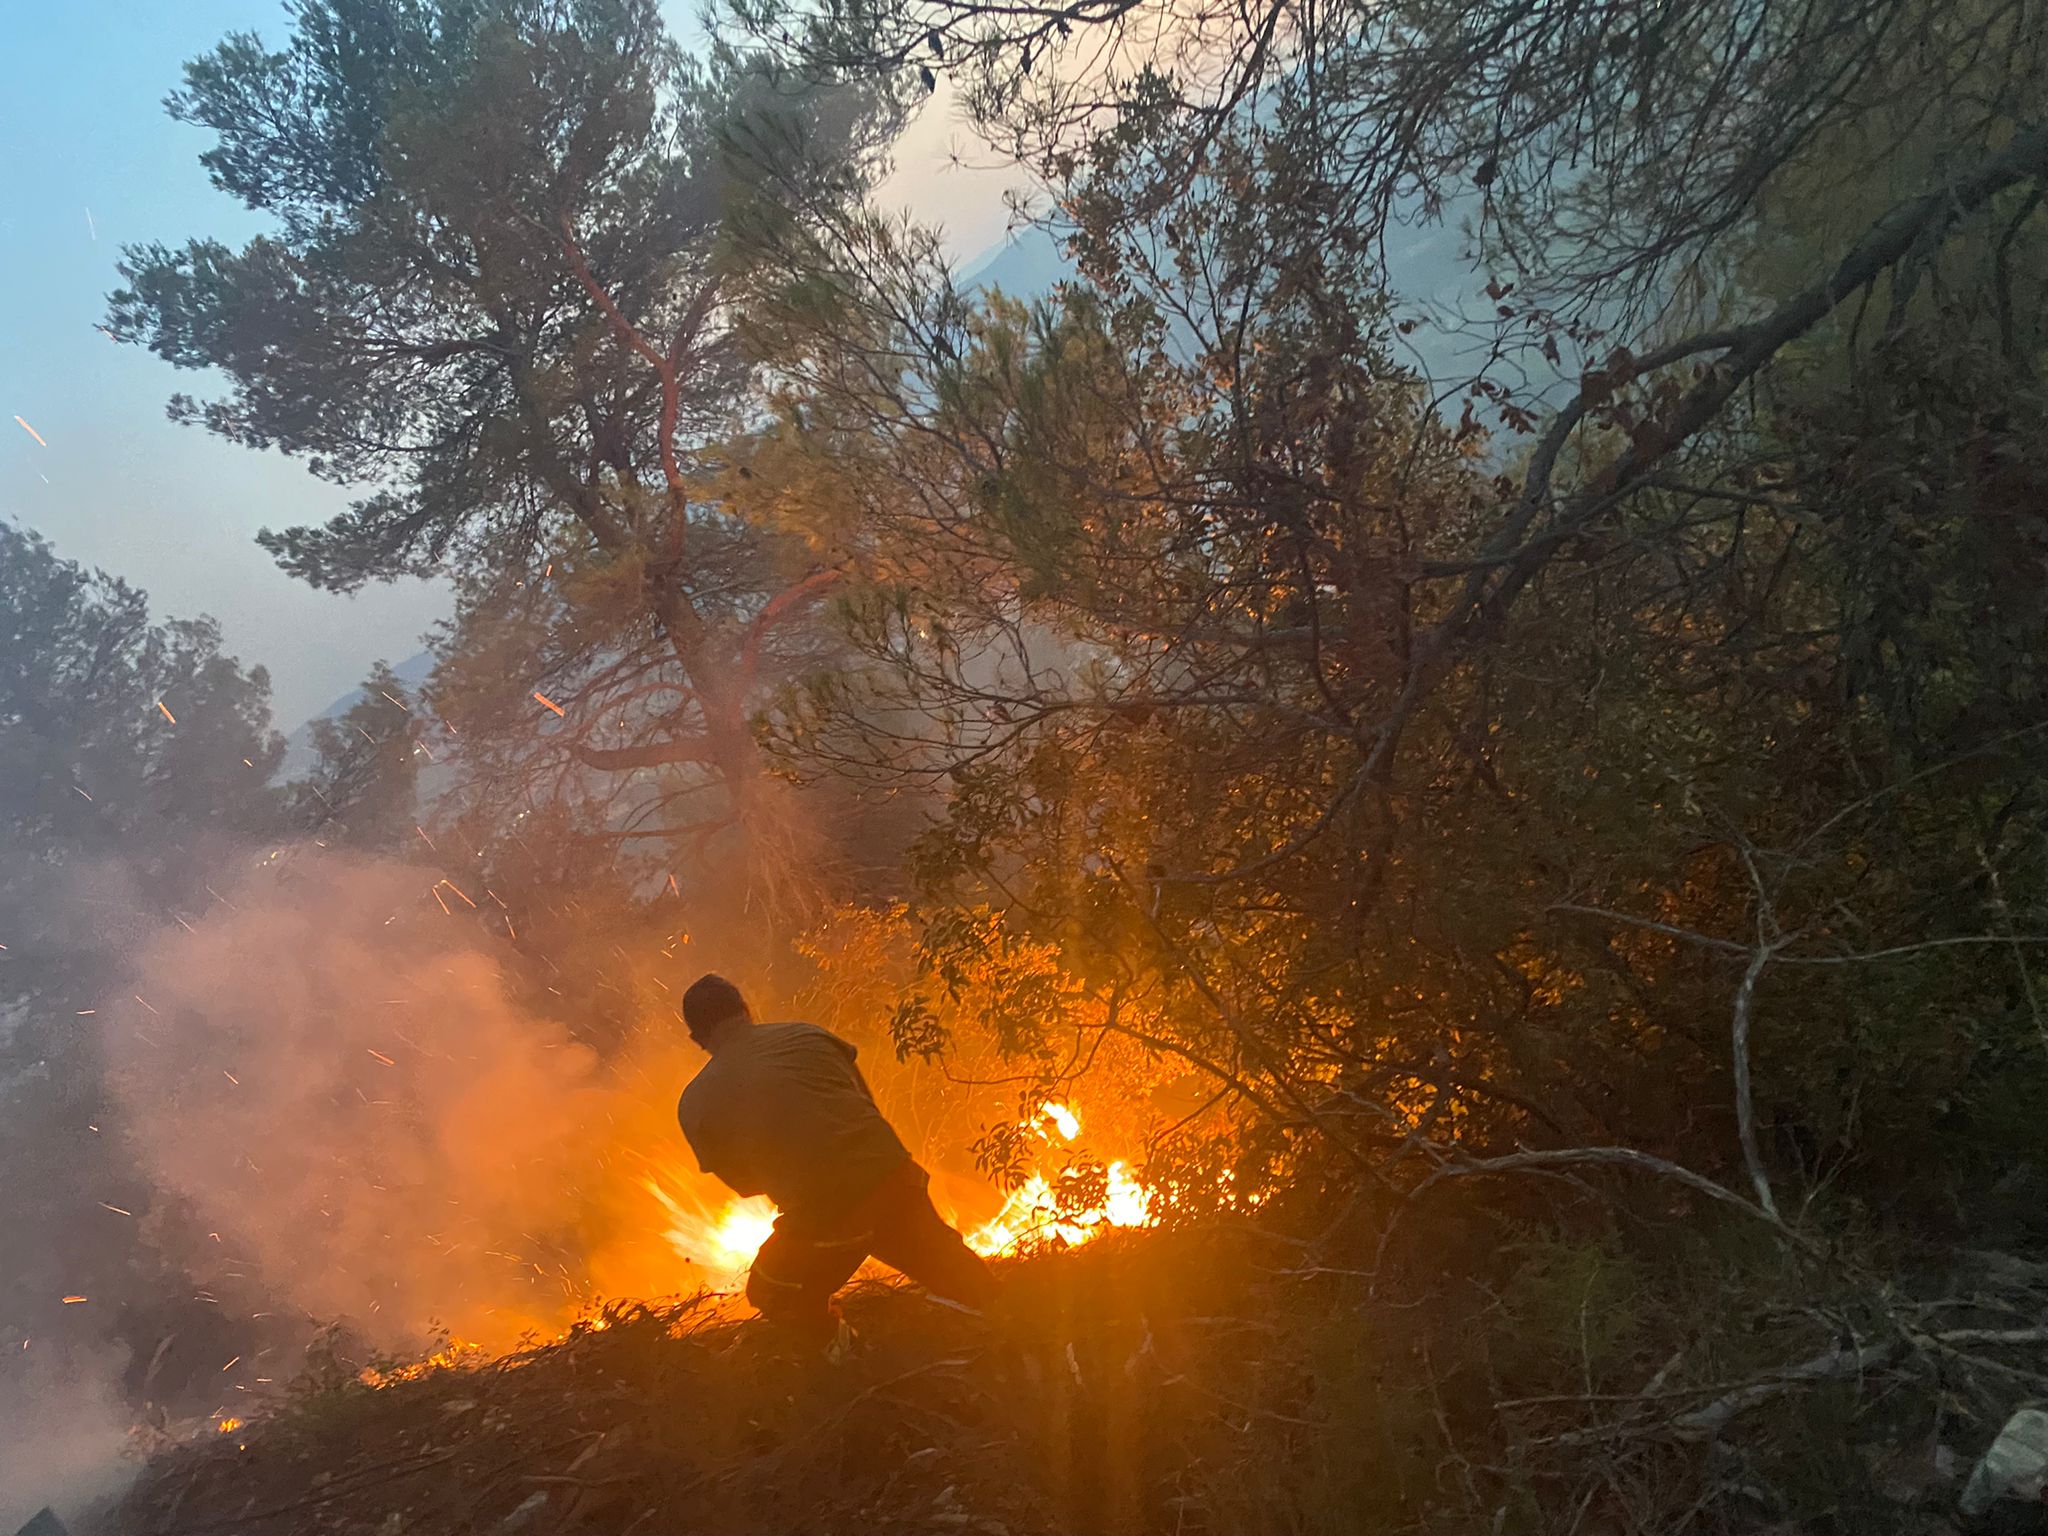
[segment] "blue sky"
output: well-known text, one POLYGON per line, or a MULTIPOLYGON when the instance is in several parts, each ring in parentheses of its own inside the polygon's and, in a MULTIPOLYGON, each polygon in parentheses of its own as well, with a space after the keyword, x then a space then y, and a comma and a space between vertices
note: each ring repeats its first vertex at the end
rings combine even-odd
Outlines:
MULTIPOLYGON (((120 575, 148 591, 159 615, 213 614, 241 660, 271 668, 279 723, 288 730, 355 685, 374 658, 405 659, 446 605, 442 592, 423 582, 377 587, 350 599, 316 592, 286 578, 252 542, 258 528, 321 520, 348 498, 283 457, 240 449, 164 419, 166 396, 204 382, 96 332, 122 243, 208 234, 235 240, 256 231, 252 217, 211 186, 197 160, 207 136, 171 121, 160 107, 185 61, 239 28, 280 39, 285 21, 279 0, 74 0, 11 11, 0 50, 0 516, 43 532, 63 555, 120 575), (18 414, 48 443, 41 446, 12 419, 18 414)), ((946 223, 955 250, 969 259, 1003 237, 1002 174, 944 168, 961 137, 941 105, 910 129, 885 195, 921 216, 946 223)))
POLYGON ((43 532, 64 555, 125 577, 149 592, 159 614, 213 613, 243 662, 271 666, 279 721, 289 728, 353 684, 376 656, 409 656, 443 605, 441 594, 421 583, 376 588, 355 599, 318 594, 286 578, 252 542, 258 527, 321 519, 347 498, 283 457, 239 449, 164 419, 166 396, 199 383, 137 348, 118 347, 97 331, 122 243, 209 232, 235 238, 255 231, 251 217, 211 186, 197 160, 206 136, 170 121, 160 107, 183 62, 238 27, 280 33, 281 8, 269 0, 75 0, 16 12, 0 52, 0 428, 0 515, 43 532), (43 448, 12 420, 18 413, 48 442, 43 448))

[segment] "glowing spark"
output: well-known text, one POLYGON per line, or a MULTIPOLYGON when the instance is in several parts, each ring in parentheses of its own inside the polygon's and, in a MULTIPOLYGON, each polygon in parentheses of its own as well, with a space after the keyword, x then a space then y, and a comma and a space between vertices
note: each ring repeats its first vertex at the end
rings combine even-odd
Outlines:
POLYGON ((517 937, 516 931, 507 913, 503 918, 508 931, 508 937, 515 941, 517 937))
POLYGON ((92 1016, 96 1014, 96 1009, 77 1010, 75 1016, 81 1017, 92 1016))
POLYGON ((159 1012, 143 998, 139 995, 132 994, 133 998, 137 1002, 153 1015, 161 1016, 159 1012))
POLYGON ((223 1075, 232 1084, 239 1086, 239 1079, 233 1074, 225 1069, 222 1069, 223 1075))
POLYGON ((438 852, 431 838, 424 832, 423 828, 416 824, 415 829, 416 833, 425 841, 430 850, 438 852))
POLYGON ((678 884, 674 875, 670 873, 667 878, 667 885, 670 892, 680 898, 680 893, 678 884))
POLYGON ((88 792, 78 785, 73 785, 74 790, 91 803, 93 799, 88 792))
POLYGON ((162 700, 158 700, 155 705, 169 722, 175 725, 177 721, 175 717, 162 700))
POLYGON ((445 915, 452 915, 452 910, 448 908, 445 901, 440 895, 438 888, 430 888, 430 893, 441 907, 445 915))
POLYGON ((381 696, 402 709, 408 708, 402 702, 383 690, 379 690, 381 696))
POLYGON ((223 1373, 230 1369, 239 1362, 242 1357, 238 1354, 225 1364, 221 1369, 223 1373))
POLYGON ((544 570, 543 575, 544 579, 551 575, 553 562, 548 562, 544 570))
POLYGON ((231 1433, 242 1425, 243 1420, 236 1417, 229 1417, 219 1420, 217 1427, 219 1432, 223 1434, 231 1433))
POLYGON ((38 444, 47 448, 48 444, 34 428, 21 415, 15 414, 14 419, 38 444))
POLYGON ((443 883, 468 905, 474 910, 476 903, 472 900, 450 879, 445 879, 440 883, 443 883))
POLYGON ((97 1203, 103 1208, 113 1213, 128 1217, 134 1216, 132 1211, 102 1201, 97 1203))
POLYGON ((62 1304, 67 1305, 81 1304, 87 1302, 89 1298, 82 1295, 67 1295, 62 1298, 62 1304))
POLYGON ((565 710, 559 705, 536 690, 532 697, 559 717, 565 717, 565 710))
POLYGON ((394 1059, 374 1049, 369 1049, 368 1054, 385 1065, 395 1067, 396 1063, 394 1059))
POLYGON ((250 759, 244 758, 243 761, 245 765, 252 768, 255 766, 250 759))

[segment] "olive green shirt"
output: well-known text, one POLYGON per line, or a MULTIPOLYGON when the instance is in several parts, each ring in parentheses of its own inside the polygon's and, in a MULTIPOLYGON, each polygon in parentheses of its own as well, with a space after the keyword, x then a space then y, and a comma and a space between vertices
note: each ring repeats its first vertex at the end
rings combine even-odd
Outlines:
POLYGON ((678 1122, 701 1167, 743 1195, 766 1194, 784 1213, 828 1214, 857 1202, 911 1156, 878 1108, 856 1064, 856 1047, 816 1025, 795 1022, 753 1025, 718 1050, 683 1091, 678 1106, 678 1122))

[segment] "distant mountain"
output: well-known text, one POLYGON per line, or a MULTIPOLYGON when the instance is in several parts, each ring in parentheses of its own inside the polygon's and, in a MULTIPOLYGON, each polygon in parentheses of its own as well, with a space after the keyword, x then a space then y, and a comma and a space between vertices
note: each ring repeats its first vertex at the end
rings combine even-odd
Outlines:
POLYGON ((1013 237, 993 247, 963 265, 957 279, 964 289, 997 289, 1015 298, 1034 299, 1047 295, 1058 281, 1074 276, 1074 270, 1053 236, 1038 226, 1028 226, 1013 237))

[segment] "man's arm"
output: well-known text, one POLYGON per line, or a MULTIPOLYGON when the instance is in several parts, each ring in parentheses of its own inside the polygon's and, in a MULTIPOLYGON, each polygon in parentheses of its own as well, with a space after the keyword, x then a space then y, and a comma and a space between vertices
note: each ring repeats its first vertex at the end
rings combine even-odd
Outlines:
POLYGON ((743 1197, 752 1197, 766 1193, 755 1181, 729 1169, 715 1166, 699 1158, 701 1170, 723 1182, 737 1194, 743 1197))
POLYGON ((713 1118, 703 1113, 685 1097, 678 1105, 678 1120, 684 1136, 702 1171, 718 1179, 741 1196, 750 1197, 764 1193, 755 1177, 744 1171, 743 1162, 727 1139, 715 1133, 713 1118))

